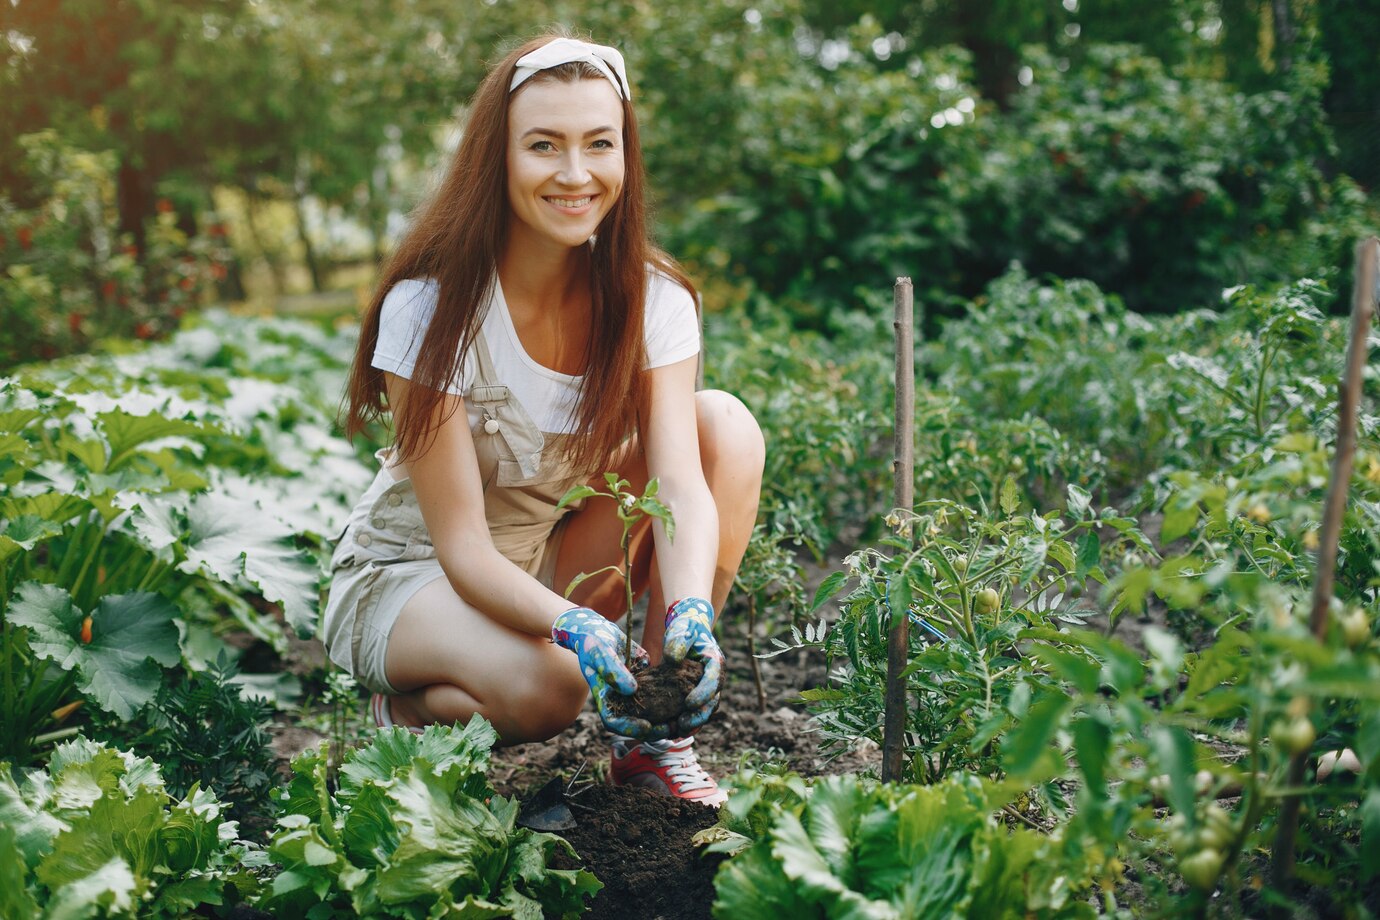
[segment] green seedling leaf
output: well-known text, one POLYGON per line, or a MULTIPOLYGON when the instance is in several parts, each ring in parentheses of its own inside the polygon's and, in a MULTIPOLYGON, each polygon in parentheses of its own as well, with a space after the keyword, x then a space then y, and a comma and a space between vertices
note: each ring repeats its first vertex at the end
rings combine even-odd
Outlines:
POLYGON ((590 578, 606 572, 611 572, 622 576, 622 569, 617 565, 611 564, 591 572, 582 572, 575 575, 567 586, 563 596, 569 598, 578 587, 584 582, 590 578))
POLYGON ((135 712, 152 699, 163 678, 159 666, 170 667, 180 662, 175 608, 159 595, 143 593, 107 597, 90 613, 89 642, 83 641, 84 613, 76 608, 69 593, 52 585, 30 582, 20 586, 9 612, 13 622, 32 629, 31 647, 36 655, 57 662, 65 671, 76 671, 78 687, 97 705, 125 719, 132 718, 135 712))
POLYGON ((602 494, 591 486, 582 484, 573 487, 564 494, 557 504, 557 510, 561 509, 574 502, 590 497, 602 494))

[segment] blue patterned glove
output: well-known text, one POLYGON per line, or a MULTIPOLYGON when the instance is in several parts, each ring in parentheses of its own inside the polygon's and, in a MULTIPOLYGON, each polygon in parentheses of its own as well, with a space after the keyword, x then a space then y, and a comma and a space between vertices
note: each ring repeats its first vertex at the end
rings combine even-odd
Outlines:
POLYGON ((690 658, 700 661, 704 667, 703 677, 686 698, 686 705, 693 710, 682 715, 678 723, 680 729, 688 733, 704 724, 717 706, 724 656, 712 632, 715 613, 709 602, 701 598, 687 597, 668 607, 663 648, 663 659, 674 663, 690 658))
MULTIPOLYGON (((631 695, 636 689, 636 680, 623 662, 628 639, 620 628, 591 608, 578 607, 561 613, 552 624, 552 641, 576 654, 584 678, 590 689, 596 709, 605 725, 615 733, 640 740, 655 740, 667 737, 669 726, 653 726, 645 720, 615 715, 607 709, 611 694, 631 695)), ((648 653, 638 644, 634 643, 632 660, 647 665, 648 653)))

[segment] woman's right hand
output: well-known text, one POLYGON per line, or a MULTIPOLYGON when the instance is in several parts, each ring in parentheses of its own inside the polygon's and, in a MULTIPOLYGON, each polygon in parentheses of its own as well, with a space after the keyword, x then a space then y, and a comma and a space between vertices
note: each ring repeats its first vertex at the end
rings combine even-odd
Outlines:
MULTIPOLYGON (((606 727, 615 733, 642 741, 658 740, 669 736, 669 726, 652 726, 647 720, 615 715, 607 708, 613 693, 630 696, 637 690, 636 680, 623 661, 629 639, 620 628, 597 612, 587 607, 576 607, 559 615, 553 623, 551 633, 553 642, 573 652, 577 658, 584 678, 590 689, 597 711, 606 727)), ((649 656, 639 644, 633 643, 632 660, 646 666, 649 656)))

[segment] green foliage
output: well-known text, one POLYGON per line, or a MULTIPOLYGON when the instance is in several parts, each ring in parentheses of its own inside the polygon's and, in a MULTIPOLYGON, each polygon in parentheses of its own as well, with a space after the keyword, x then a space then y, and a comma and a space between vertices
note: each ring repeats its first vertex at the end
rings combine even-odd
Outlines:
POLYGON ((519 803, 495 795, 484 777, 497 733, 478 715, 463 729, 431 725, 421 736, 398 728, 379 732, 372 744, 347 755, 334 792, 328 787, 324 754, 307 752, 293 759, 293 778, 283 796, 283 809, 268 852, 283 868, 260 903, 267 910, 315 917, 423 917, 444 915, 517 918, 574 917, 583 909, 583 899, 603 886, 587 871, 547 869, 548 860, 557 847, 573 857, 571 846, 556 836, 515 827, 519 803))
POLYGON ((944 499, 921 503, 913 516, 895 512, 890 518, 899 535, 882 542, 892 551, 861 550, 846 557, 847 571, 830 577, 817 594, 816 607, 855 580, 857 585, 840 600, 841 616, 832 626, 794 632, 794 644, 778 642, 780 648, 818 647, 832 664, 844 664, 829 687, 802 692, 830 746, 852 745, 863 737, 881 743, 889 640, 893 611, 907 611, 912 618, 910 663, 904 674, 909 693, 905 776, 928 783, 959 769, 994 773, 1003 756, 1032 757, 1043 750, 1038 743, 1007 751, 1003 736, 1014 726, 1033 718, 1031 695, 1054 684, 1041 653, 1020 645, 1030 628, 1081 622, 1096 610, 1081 598, 1087 588, 1106 579, 1104 558, 1119 558, 1126 547, 1150 548, 1135 522, 1109 509, 1093 511, 1087 493, 1071 485, 1068 521, 1059 514, 1016 514, 1021 499, 1010 480, 998 508, 984 513, 944 499))
POLYGON ((112 154, 87 152, 67 145, 52 130, 19 138, 26 168, 32 179, 33 205, 19 206, 0 192, 0 370, 37 358, 47 359, 90 348, 98 340, 113 336, 149 339, 171 333, 183 315, 205 303, 216 280, 224 277, 228 254, 221 227, 216 235, 188 237, 168 209, 150 220, 145 252, 138 259, 128 236, 119 236, 109 188, 117 165, 112 154))
POLYGON ((273 708, 260 697, 247 697, 235 680, 239 670, 223 651, 215 663, 160 685, 153 701, 129 723, 115 722, 101 727, 105 735, 118 739, 121 746, 158 763, 171 795, 184 796, 194 787, 205 788, 227 804, 228 814, 241 823, 266 824, 271 815, 273 782, 273 754, 266 726, 273 708))
MULTIPOLYGON (((621 616, 631 617, 634 602, 630 552, 631 531, 644 519, 661 521, 668 539, 674 539, 675 528, 673 516, 669 509, 656 497, 659 491, 659 480, 655 477, 650 479, 640 495, 629 491, 631 484, 615 472, 605 472, 605 488, 601 490, 586 484, 577 485, 568 490, 558 502, 557 509, 590 498, 608 498, 615 502, 617 516, 622 526, 619 544, 623 558, 623 566, 609 565, 591 572, 581 572, 572 579, 563 593, 568 598, 579 585, 589 578, 605 572, 612 572, 620 578, 624 587, 625 605, 621 616)), ((631 626, 629 621, 624 657, 625 666, 631 667, 634 643, 631 626)))
POLYGON ((368 473, 345 443, 331 436, 330 408, 347 360, 340 340, 302 324, 254 322, 212 313, 205 324, 135 356, 58 362, 0 382, 0 698, 7 716, 0 731, 0 748, 13 763, 28 764, 34 740, 57 726, 81 699, 124 720, 153 699, 166 669, 186 657, 194 666, 215 655, 213 630, 235 621, 267 641, 285 643, 280 622, 262 611, 280 606, 290 628, 313 628, 326 540, 336 532, 368 473))
POLYGON ((960 916, 1005 917, 1061 917, 1094 916, 1090 906, 1077 898, 1091 886, 1093 859, 1069 858, 1055 840, 1026 828, 1008 829, 991 816, 1003 802, 1004 790, 970 777, 955 777, 933 786, 879 785, 849 775, 824 777, 808 789, 779 794, 780 782, 769 778, 764 797, 758 777, 739 775, 728 805, 730 821, 741 824, 740 813, 752 814, 753 843, 723 866, 716 877, 715 917, 749 920, 789 915, 804 918, 840 917, 913 918, 960 916))
POLYGON ((259 884, 247 868, 262 865, 261 855, 236 842, 236 823, 222 820, 222 805, 213 794, 192 786, 185 796, 169 796, 155 763, 81 738, 56 747, 46 770, 33 772, 17 785, 7 764, 0 763, 0 859, 7 882, 0 895, 7 916, 89 917, 96 916, 182 917, 204 905, 220 905, 252 893, 259 884))

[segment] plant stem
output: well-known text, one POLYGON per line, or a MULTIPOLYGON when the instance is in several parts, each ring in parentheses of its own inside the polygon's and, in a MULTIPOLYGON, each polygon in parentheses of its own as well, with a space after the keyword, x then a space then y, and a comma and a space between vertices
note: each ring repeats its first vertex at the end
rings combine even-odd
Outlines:
MULTIPOLYGON (((1351 328, 1346 364, 1339 396, 1336 450, 1322 519, 1310 625, 1313 634, 1321 643, 1326 637, 1340 535, 1356 446, 1357 411, 1360 398, 1368 348, 1368 332, 1380 285, 1380 240, 1370 237, 1358 245, 1351 328)), ((1294 838, 1298 828, 1300 801, 1298 795, 1290 795, 1282 804, 1276 839, 1272 854, 1272 881, 1275 888, 1283 891, 1294 871, 1294 838)), ((1306 751, 1294 755, 1289 766, 1287 786, 1295 789, 1302 781, 1306 765, 1306 751)))
POLYGON ((765 712, 766 699, 760 671, 760 666, 755 653, 756 609, 756 593, 748 593, 748 633, 747 640, 749 656, 757 695, 759 712, 765 712))

